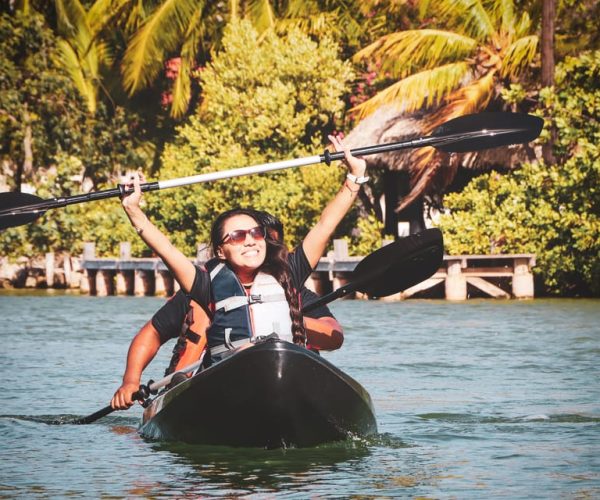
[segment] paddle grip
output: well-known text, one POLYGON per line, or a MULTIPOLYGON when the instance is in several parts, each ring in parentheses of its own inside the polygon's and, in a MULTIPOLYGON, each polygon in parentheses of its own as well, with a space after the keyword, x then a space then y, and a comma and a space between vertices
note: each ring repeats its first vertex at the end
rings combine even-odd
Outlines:
MULTIPOLYGON (((158 182, 152 182, 139 185, 142 192, 154 191, 160 189, 158 182)), ((133 192, 134 191, 133 187, 129 187, 125 184, 119 184, 117 190, 118 188, 119 197, 123 198, 122 197, 133 192)))
MULTIPOLYGON (((380 153, 425 146, 434 144, 440 140, 436 137, 425 137, 412 140, 370 146, 353 149, 349 152, 354 156, 363 156, 380 153)), ((325 151, 320 157, 320 161, 324 162, 328 165, 335 160, 343 160, 346 154, 342 151, 333 153, 326 149, 325 151)))

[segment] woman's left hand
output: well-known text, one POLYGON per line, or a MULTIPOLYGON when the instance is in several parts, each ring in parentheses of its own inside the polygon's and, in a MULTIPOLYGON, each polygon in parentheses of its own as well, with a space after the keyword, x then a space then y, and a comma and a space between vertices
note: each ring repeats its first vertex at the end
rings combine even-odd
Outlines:
POLYGON ((343 151, 345 156, 345 163, 347 166, 349 173, 357 177, 361 177, 365 176, 367 164, 365 160, 361 158, 357 158, 352 155, 348 146, 344 144, 342 135, 335 136, 330 134, 328 137, 336 152, 343 151))
POLYGON ((137 171, 132 174, 130 183, 126 184, 126 187, 129 189, 133 188, 133 190, 124 195, 121 200, 122 205, 126 211, 130 211, 139 208, 142 197, 142 193, 140 183, 145 181, 144 175, 141 172, 137 171))

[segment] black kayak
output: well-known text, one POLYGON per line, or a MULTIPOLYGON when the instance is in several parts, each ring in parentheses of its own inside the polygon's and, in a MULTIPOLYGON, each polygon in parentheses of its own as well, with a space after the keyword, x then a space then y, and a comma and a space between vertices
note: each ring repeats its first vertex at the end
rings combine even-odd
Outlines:
POLYGON ((351 436, 364 436, 378 432, 371 399, 367 391, 356 381, 317 354, 288 342, 271 338, 242 349, 207 369, 156 397, 145 411, 140 434, 146 438, 200 444, 271 448, 284 447, 306 447, 345 439, 351 436))

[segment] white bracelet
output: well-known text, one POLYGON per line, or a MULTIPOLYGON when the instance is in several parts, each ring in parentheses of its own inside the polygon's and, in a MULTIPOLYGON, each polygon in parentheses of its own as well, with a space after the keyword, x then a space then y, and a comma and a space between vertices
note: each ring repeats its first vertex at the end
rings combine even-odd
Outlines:
POLYGON ((350 173, 349 172, 346 176, 348 179, 358 185, 366 183, 369 179, 369 177, 367 176, 358 177, 350 173))

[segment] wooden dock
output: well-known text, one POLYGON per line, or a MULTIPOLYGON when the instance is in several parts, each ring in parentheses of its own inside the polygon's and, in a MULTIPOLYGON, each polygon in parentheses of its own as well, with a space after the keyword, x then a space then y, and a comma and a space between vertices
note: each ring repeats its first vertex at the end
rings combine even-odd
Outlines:
MULTIPOLYGON (((444 297, 448 300, 461 301, 471 297, 516 298, 534 298, 534 282, 531 270, 535 265, 535 254, 493 255, 469 255, 445 256, 443 266, 429 279, 405 291, 383 299, 391 301, 423 296, 444 297)), ((179 287, 159 258, 131 258, 130 253, 130 244, 121 243, 121 254, 119 258, 96 258, 92 243, 85 243, 81 264, 84 275, 80 287, 82 292, 100 296, 111 295, 172 295, 179 287)), ((334 240, 334 250, 321 260, 305 286, 320 294, 324 294, 345 284, 356 265, 363 257, 349 256, 346 240, 334 240)), ((206 261, 206 254, 200 251, 194 260, 198 265, 206 261)), ((359 295, 355 298, 366 298, 359 295)))

